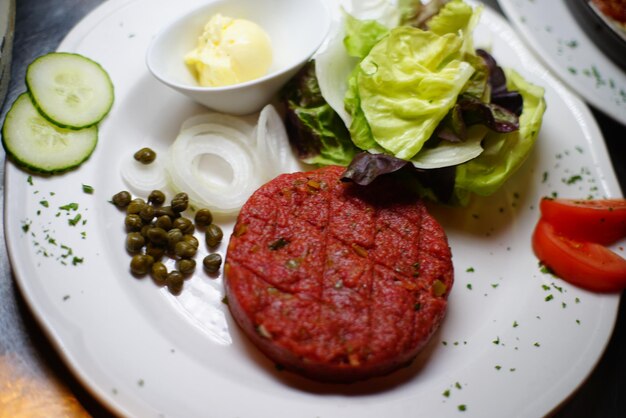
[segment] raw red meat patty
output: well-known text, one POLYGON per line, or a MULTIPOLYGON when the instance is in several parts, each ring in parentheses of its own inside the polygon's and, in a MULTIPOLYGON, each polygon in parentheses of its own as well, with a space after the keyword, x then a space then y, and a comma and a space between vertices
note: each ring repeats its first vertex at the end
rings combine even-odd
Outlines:
POLYGON ((225 266, 225 284, 229 307, 236 321, 256 346, 272 360, 288 369, 317 380, 340 382, 348 382, 386 374, 410 362, 438 328, 446 311, 447 297, 454 281, 451 254, 443 228, 429 214, 421 201, 383 179, 366 188, 339 181, 344 169, 340 167, 326 167, 312 172, 281 175, 256 191, 242 208, 229 243, 225 266))

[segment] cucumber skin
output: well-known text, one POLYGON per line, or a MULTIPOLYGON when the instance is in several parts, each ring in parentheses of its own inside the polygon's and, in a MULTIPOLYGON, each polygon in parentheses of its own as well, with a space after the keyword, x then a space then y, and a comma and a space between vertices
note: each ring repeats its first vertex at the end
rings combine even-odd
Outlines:
POLYGON ((7 157, 11 159, 15 164, 29 172, 35 174, 51 175, 64 173, 75 169, 90 158, 99 141, 99 132, 97 126, 87 127, 91 129, 96 129, 96 139, 92 148, 89 153, 87 153, 83 159, 73 164, 60 168, 50 169, 46 169, 36 166, 24 161, 17 156, 13 152, 6 142, 6 123, 13 107, 23 95, 28 95, 29 100, 33 101, 28 91, 17 97, 9 110, 6 114, 2 129, 2 145, 6 153, 7 157))
POLYGON ((73 130, 79 130, 91 127, 100 123, 109 113, 115 101, 115 95, 114 86, 110 77, 102 65, 92 59, 78 53, 62 52, 51 52, 37 58, 28 65, 25 78, 25 83, 29 92, 33 92, 28 80, 28 67, 29 67, 39 60, 50 55, 59 55, 76 56, 91 62, 101 69, 106 76, 107 81, 111 91, 111 101, 108 107, 98 120, 93 123, 79 126, 70 125, 58 122, 49 116, 38 104, 32 93, 30 95, 31 101, 41 116, 51 123, 61 128, 73 130))

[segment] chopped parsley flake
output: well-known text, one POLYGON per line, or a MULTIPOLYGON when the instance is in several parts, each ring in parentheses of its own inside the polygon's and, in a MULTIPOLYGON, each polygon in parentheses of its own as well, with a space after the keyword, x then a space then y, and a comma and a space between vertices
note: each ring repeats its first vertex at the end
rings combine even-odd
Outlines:
POLYGON ((32 176, 29 175, 27 179, 27 183, 32 186, 33 184, 33 180, 32 176))
POLYGON ((552 270, 549 267, 542 263, 539 264, 540 268, 540 271, 544 274, 553 274, 552 270))
POLYGON ((74 265, 75 266, 84 262, 84 258, 78 257, 73 257, 72 261, 72 265, 74 265))
POLYGON ((547 296, 546 296, 545 300, 546 302, 550 301, 555 297, 551 294, 547 296))
POLYGON ((73 202, 66 205, 60 206, 59 209, 68 211, 72 210, 76 211, 79 207, 78 203, 73 202))
POLYGON ((471 273, 475 272, 475 269, 472 267, 470 267, 466 269, 466 272, 471 273))
POLYGON ((473 284, 469 283, 466 285, 467 289, 472 290, 472 285, 473 284))
POLYGON ((565 183, 569 185, 570 185, 582 180, 582 176, 578 175, 574 175, 569 178, 565 180, 565 183))
POLYGON ((89 194, 93 194, 94 190, 95 189, 91 186, 90 185, 82 184, 82 189, 84 193, 89 194))
POLYGON ((533 345, 536 347, 540 347, 540 344, 537 342, 536 341, 533 345))
POLYGON ((465 404, 461 404, 459 405, 458 406, 458 410, 463 412, 467 410, 467 406, 465 404))
POLYGON ((552 285, 555 289, 561 293, 563 293, 563 288, 560 286, 555 285, 557 284, 552 283, 552 285))
POLYGON ((498 345, 500 344, 500 339, 498 336, 496 339, 492 341, 493 344, 498 345))
POLYGON ((47 200, 43 200, 39 202, 41 206, 48 208, 49 206, 49 202, 47 200))
POLYGON ((500 369, 501 371, 502 366, 498 365, 497 366, 496 364, 495 369, 499 371, 500 369))
POLYGON ((82 216, 81 214, 77 214, 74 218, 68 220, 68 224, 71 226, 75 226, 79 223, 82 218, 82 216))
POLYGON ((450 390, 447 389, 441 394, 445 397, 450 397, 450 390))
POLYGON ((513 327, 515 328, 519 326, 518 322, 516 321, 513 322, 513 327))

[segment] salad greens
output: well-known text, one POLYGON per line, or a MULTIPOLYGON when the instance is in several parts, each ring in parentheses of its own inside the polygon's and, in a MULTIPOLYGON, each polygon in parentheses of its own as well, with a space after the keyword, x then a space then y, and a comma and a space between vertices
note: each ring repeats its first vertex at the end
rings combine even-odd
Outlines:
POLYGON ((357 151, 350 138, 350 134, 344 123, 338 115, 324 99, 321 94, 315 73, 315 62, 311 61, 286 85, 283 99, 287 104, 288 110, 286 124, 287 131, 290 141, 297 151, 300 159, 307 164, 330 165, 349 165, 357 151))
POLYGON ((375 180, 377 176, 398 172, 411 174, 418 180, 416 187, 421 194, 435 200, 462 205, 467 204, 472 194, 488 195, 496 191, 526 159, 536 139, 546 107, 542 88, 530 84, 514 71, 502 69, 488 52, 474 49, 472 33, 479 19, 482 7, 473 8, 462 0, 433 0, 426 4, 416 0, 400 0, 398 7, 399 25, 390 28, 387 23, 343 13, 344 26, 332 36, 326 48, 284 88, 283 97, 287 110, 287 127, 291 139, 303 160, 308 163, 325 165, 334 164, 349 166, 343 178, 364 185, 375 180))

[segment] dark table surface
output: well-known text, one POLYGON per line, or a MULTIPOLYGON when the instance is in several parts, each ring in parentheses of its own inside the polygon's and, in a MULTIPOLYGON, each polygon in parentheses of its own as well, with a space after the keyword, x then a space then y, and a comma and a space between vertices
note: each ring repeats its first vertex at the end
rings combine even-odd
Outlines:
MULTIPOLYGON (((0 229, 0 258, 1 262, 0 281, 0 418, 20 416, 35 417, 76 417, 87 416, 106 417, 112 415, 90 395, 87 389, 80 385, 54 350, 26 305, 16 286, 9 263, 4 238, 4 225, 0 229)), ((25 89, 23 81, 26 65, 39 55, 54 50, 69 30, 84 16, 104 0, 17 0, 11 81, 7 97, 0 113, 2 121, 10 103, 25 89)), ((626 417, 626 397, 623 392, 626 387, 626 303, 622 300, 614 333, 604 354, 593 372, 576 393, 554 413, 554 417, 565 418, 626 417)), ((622 191, 626 191, 626 126, 619 124, 592 107, 592 112, 603 133, 622 191)), ((4 184, 4 164, 0 164, 0 184, 4 184)), ((489 0, 484 2, 498 11, 497 2, 489 0)), ((4 152, 0 151, 0 159, 5 160, 4 152)), ((0 192, 4 197, 4 187, 0 185, 0 192)), ((2 197, 0 205, 5 205, 2 197)))

